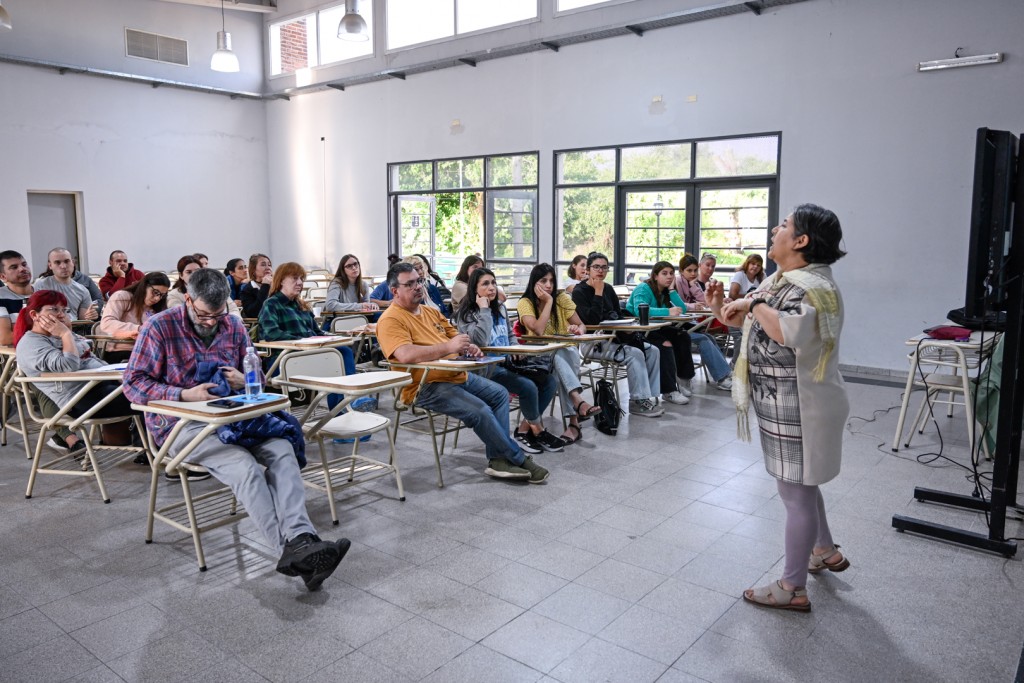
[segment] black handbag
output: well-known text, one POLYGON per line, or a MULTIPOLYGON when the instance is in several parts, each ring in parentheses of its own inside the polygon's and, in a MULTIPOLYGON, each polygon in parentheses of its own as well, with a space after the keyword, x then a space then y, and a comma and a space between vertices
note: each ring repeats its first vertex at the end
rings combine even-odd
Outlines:
POLYGON ((506 357, 504 364, 505 368, 511 372, 528 378, 534 381, 539 381, 552 373, 553 367, 553 360, 551 354, 545 354, 541 355, 533 355, 511 356, 506 357))

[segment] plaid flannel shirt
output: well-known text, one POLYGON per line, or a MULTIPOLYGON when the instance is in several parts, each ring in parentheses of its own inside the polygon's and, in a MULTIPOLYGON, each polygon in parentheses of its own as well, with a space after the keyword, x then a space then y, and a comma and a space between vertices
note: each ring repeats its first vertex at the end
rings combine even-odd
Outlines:
POLYGON ((289 300, 284 294, 279 291, 267 298, 260 312, 259 319, 259 330, 261 339, 267 341, 277 341, 299 339, 323 334, 316 323, 314 314, 310 311, 303 311, 297 301, 289 300))
MULTIPOLYGON (((132 403, 145 404, 154 400, 180 401, 182 390, 198 385, 196 376, 199 361, 211 361, 242 370, 243 359, 251 341, 240 319, 231 314, 220 320, 217 334, 209 348, 195 332, 187 313, 187 305, 169 309, 150 318, 142 327, 123 377, 124 393, 132 403)), ((158 446, 162 444, 178 418, 148 414, 145 418, 147 427, 158 446)))

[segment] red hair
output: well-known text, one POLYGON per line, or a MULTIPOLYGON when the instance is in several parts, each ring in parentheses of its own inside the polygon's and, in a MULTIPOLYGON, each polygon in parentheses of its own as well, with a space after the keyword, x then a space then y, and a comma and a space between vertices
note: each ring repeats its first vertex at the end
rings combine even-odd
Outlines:
POLYGON ((19 314, 13 332, 13 338, 15 347, 23 336, 32 328, 34 323, 30 315, 30 311, 39 311, 46 306, 58 306, 62 308, 67 307, 67 299, 62 293, 52 290, 40 290, 33 293, 26 302, 19 314))

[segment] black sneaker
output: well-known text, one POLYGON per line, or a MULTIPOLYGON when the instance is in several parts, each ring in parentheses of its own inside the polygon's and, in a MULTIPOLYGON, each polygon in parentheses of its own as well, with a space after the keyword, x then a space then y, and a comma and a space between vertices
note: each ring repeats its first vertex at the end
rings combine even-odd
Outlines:
POLYGON ((525 432, 514 431, 514 439, 519 443, 523 451, 530 454, 540 454, 543 450, 536 437, 529 430, 525 432))
POLYGON ((351 545, 348 538, 343 538, 328 545, 332 545, 335 551, 335 555, 333 559, 326 559, 315 569, 307 573, 303 572, 300 574, 307 589, 312 592, 319 590, 323 582, 334 572, 349 550, 351 545))
POLYGON ((287 542, 283 553, 276 568, 278 572, 288 576, 301 576, 310 591, 317 590, 322 583, 337 567, 350 545, 348 539, 342 539, 336 542, 323 542, 316 534, 304 533, 287 542))
MULTIPOLYGON (((199 481, 209 479, 212 475, 207 471, 203 472, 188 470, 186 470, 186 476, 189 481, 199 481)), ((177 473, 173 474, 167 473, 165 470, 165 478, 169 480, 177 481, 181 478, 177 473)))
POLYGON ((54 433, 47 442, 47 445, 51 448, 61 453, 66 454, 70 451, 66 441, 58 435, 54 433))
POLYGON ((537 442, 545 451, 552 452, 563 452, 564 441, 560 438, 555 436, 546 430, 542 430, 535 438, 537 442))
POLYGON ((149 466, 150 464, 149 458, 144 451, 136 456, 133 460, 133 464, 149 466))
POLYGON ((68 451, 69 455, 73 456, 76 461, 80 461, 83 460, 86 454, 86 448, 84 442, 80 439, 72 445, 68 447, 68 451))

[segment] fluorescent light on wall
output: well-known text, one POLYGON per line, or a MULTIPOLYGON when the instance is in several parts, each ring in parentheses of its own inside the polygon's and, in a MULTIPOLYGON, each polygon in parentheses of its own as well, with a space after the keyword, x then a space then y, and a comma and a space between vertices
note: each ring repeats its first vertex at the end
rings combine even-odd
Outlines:
POLYGON ((944 70, 945 69, 999 63, 1003 61, 1003 53, 994 53, 990 54, 971 56, 921 62, 917 66, 918 71, 944 70))

